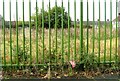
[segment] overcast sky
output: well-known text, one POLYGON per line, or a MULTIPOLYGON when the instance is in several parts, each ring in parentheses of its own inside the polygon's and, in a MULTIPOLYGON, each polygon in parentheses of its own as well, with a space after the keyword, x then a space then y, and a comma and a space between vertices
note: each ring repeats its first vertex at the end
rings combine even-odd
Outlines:
MULTIPOLYGON (((16 20, 16 0, 11 0, 12 4, 12 9, 11 7, 12 11, 11 11, 12 13, 11 15, 12 19, 12 20, 16 20)), ((93 0, 88 0, 89 2, 89 20, 92 21, 93 19, 93 0)), ((8 22, 9 18, 9 0, 4 0, 5 2, 5 20, 7 20, 8 22)), ((29 0, 25 0, 24 1, 25 1, 25 20, 28 21, 29 19, 29 0)), ((20 0, 18 0, 18 16, 19 20, 22 20, 22 2, 23 0, 20 0)), ((76 19, 79 19, 80 17, 80 2, 81 0, 76 0, 76 19)), ((112 0, 112 20, 116 18, 116 0, 112 0)), ((94 0, 95 2, 95 19, 96 21, 99 17, 99 6, 98 2, 99 0, 94 0)), ((72 19, 73 21, 74 19, 74 0, 70 0, 70 15, 72 19)), ((84 21, 87 20, 87 0, 83 0, 84 1, 83 4, 84 5, 83 8, 84 8, 83 11, 84 9, 83 15, 84 13, 83 17, 84 21)), ((100 0, 100 4, 101 4, 100 9, 101 7, 100 12, 101 10, 100 15, 101 15, 100 18, 102 20, 104 20, 104 0, 100 0)), ((107 2, 106 6, 107 10, 106 8, 107 16, 106 14, 107 19, 110 19, 110 0, 106 0, 107 2)), ((31 14, 34 14, 35 12, 36 0, 31 0, 31 14)), ((0 14, 3 15, 3 3, 2 5, 3 0, 0 0, 0 14)), ((68 0, 63 0, 64 2, 64 6, 66 11, 68 12, 68 0)), ((47 10, 48 4, 49 3, 48 0, 44 0, 44 6, 45 10, 47 10)), ((39 9, 42 8, 42 0, 38 0, 38 5, 39 9)), ((55 0, 51 0, 51 7, 55 6, 55 0)), ((57 0, 57 5, 60 6, 61 6, 61 0, 57 0)))

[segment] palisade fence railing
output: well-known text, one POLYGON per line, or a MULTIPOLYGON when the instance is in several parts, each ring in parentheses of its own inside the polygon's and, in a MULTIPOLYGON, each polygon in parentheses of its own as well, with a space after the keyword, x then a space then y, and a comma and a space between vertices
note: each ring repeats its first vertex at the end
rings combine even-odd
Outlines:
POLYGON ((94 63, 101 64, 101 63, 106 64, 106 63, 111 65, 113 63, 118 64, 119 60, 118 56, 118 23, 117 23, 119 19, 117 18, 120 18, 118 12, 118 0, 116 0, 115 5, 115 9, 112 8, 113 2, 112 4, 112 0, 110 0, 109 6, 111 7, 107 8, 106 7, 106 0, 104 0, 104 7, 102 10, 104 11, 104 15, 102 15, 104 19, 105 20, 100 21, 101 17, 101 0, 98 0, 98 3, 96 3, 98 5, 98 10, 99 11, 95 11, 95 3, 93 0, 92 4, 92 10, 90 10, 88 0, 85 2, 83 1, 85 0, 80 0, 80 5, 76 5, 76 0, 74 0, 74 6, 72 5, 70 0, 66 3, 64 4, 68 5, 67 12, 68 13, 64 13, 64 5, 63 0, 54 0, 55 6, 54 4, 55 11, 53 15, 51 16, 52 11, 51 2, 50 0, 48 2, 49 4, 47 5, 48 9, 49 10, 45 11, 44 0, 41 1, 42 5, 39 5, 37 0, 36 1, 36 7, 34 17, 32 15, 31 11, 32 3, 31 5, 31 0, 29 0, 29 14, 27 15, 25 15, 26 11, 25 10, 25 5, 24 0, 22 2, 22 6, 18 6, 19 4, 18 0, 16 0, 16 11, 15 15, 16 19, 14 21, 10 20, 12 19, 11 15, 12 11, 11 6, 11 0, 9 0, 9 6, 7 6, 9 10, 9 19, 6 23, 5 16, 6 11, 5 13, 6 6, 4 0, 3 0, 2 7, 2 23, 0 31, 1 35, 0 37, 1 43, 1 47, 0 48, 1 54, 0 54, 2 59, 1 64, 2 67, 13 66, 29 66, 52 65, 56 65, 54 66, 68 64, 70 60, 71 61, 75 61, 77 64, 81 64, 85 62, 89 62, 89 61, 94 63), (71 8, 70 7, 71 5, 74 9, 74 16, 73 21, 71 21, 70 12, 71 8), (90 15, 90 11, 92 11, 92 21, 90 21, 89 17, 90 15), (18 18, 18 14, 22 14, 21 18, 23 19, 20 21, 18 18), (25 21, 25 16, 29 16, 29 20, 30 21, 25 21), (117 13, 116 14, 114 21, 112 17, 113 13, 117 13), (58 3, 61 3, 60 10, 56 10, 58 9, 58 3), (83 14, 83 13, 85 9, 83 8, 87 8, 86 11, 87 15, 83 14), (76 8, 79 9, 80 14, 76 13, 76 8), (99 20, 95 21, 95 16, 98 15, 98 19, 99 20), (21 7, 22 11, 18 13, 19 10, 18 7, 21 7), (107 21, 107 17, 109 13, 109 15, 110 21, 107 21), (107 9, 111 10, 108 14, 106 9, 107 9), (88 21, 84 21, 84 17, 86 17, 88 21), (76 19, 77 15, 79 15, 79 20, 76 19), (41 10, 40 11, 39 6, 43 6, 41 10), (88 6, 84 7, 84 2, 88 6), (63 25, 66 23, 67 21, 67 25, 63 25), (44 27, 46 26, 46 23, 48 27, 44 27), (52 28, 52 25, 50 24, 54 24, 52 28), (19 28, 20 24, 21 23, 21 28, 20 26, 19 28), (111 11, 115 10, 115 12, 111 11), (98 14, 94 13, 98 12, 98 14), (67 16, 63 15, 67 14, 67 16), (56 26, 60 26, 59 28, 56 26), (8 26, 5 25, 8 24, 8 26), (46 20, 45 18, 46 15, 46 20))

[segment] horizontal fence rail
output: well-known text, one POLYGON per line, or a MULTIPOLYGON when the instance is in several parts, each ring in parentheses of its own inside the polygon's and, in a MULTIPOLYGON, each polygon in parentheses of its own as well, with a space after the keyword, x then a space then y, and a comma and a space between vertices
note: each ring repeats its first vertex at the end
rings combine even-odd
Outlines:
POLYGON ((88 0, 84 1, 85 0, 80 0, 78 1, 74 0, 74 1, 73 5, 71 0, 66 0, 64 4, 64 0, 57 1, 59 0, 49 0, 47 5, 44 4, 46 3, 44 0, 40 1, 36 0, 35 5, 35 10, 34 14, 32 8, 33 7, 32 0, 29 0, 27 4, 28 4, 28 14, 26 15, 25 2, 26 4, 25 0, 22 0, 21 6, 19 5, 20 1, 16 0, 15 11, 15 18, 16 19, 12 20, 12 0, 6 1, 7 0, 2 0, 2 6, 0 6, 0 9, 2 9, 2 12, 0 22, 0 33, 1 47, 0 47, 2 62, 0 66, 6 67, 9 66, 35 66, 54 65, 54 66, 67 64, 71 61, 73 61, 77 64, 94 63, 99 65, 100 64, 106 64, 106 63, 111 65, 113 63, 118 64, 119 60, 118 49, 118 27, 119 27, 117 22, 120 22, 118 18, 119 18, 118 9, 118 0, 113 4, 112 0, 109 1, 109 8, 107 8, 107 4, 106 0, 104 0, 104 5, 102 10, 101 7, 101 1, 95 2, 95 0, 92 0, 92 9, 89 8, 90 4, 88 0), (8 7, 9 11, 8 15, 9 15, 8 21, 6 21, 6 12, 5 12, 8 7), (71 11, 73 11, 74 16, 72 20, 71 16, 71 11), (113 21, 113 13, 116 13, 115 19, 113 21), (110 18, 109 21, 107 20, 108 14, 109 13, 110 18), (19 14, 22 14, 21 19, 20 21, 19 17, 19 14), (96 7, 96 3, 98 6, 97 12, 95 8, 96 7), (101 11, 104 11, 103 15, 101 17, 101 11), (26 16, 30 18, 27 19, 29 20, 25 20, 26 16), (113 9, 112 5, 115 5, 115 9, 113 9), (19 12, 19 7, 21 7, 21 12, 19 12), (98 15, 98 20, 96 20, 96 15, 98 15), (9 6, 8 6, 4 3, 9 3, 9 6), (84 14, 84 10, 86 10, 86 15, 84 14), (54 7, 51 1, 53 2, 54 1, 54 7), (77 5, 77 2, 79 2, 79 5, 77 5), (58 3, 62 3, 59 6, 58 3), (77 11, 78 9, 79 13, 78 15, 77 11), (67 5, 67 8, 64 6, 67 5), (47 6, 47 10, 46 11, 46 6, 47 6), (106 10, 109 9, 109 12, 106 10), (91 12, 93 14, 91 15, 90 14, 91 12), (85 6, 84 4, 86 4, 86 8, 85 6), (92 20, 91 18, 90 16, 92 16, 92 20), (71 7, 72 5, 73 9, 71 7), (115 12, 112 11, 115 10, 115 12), (103 20, 100 19, 103 18, 103 20), (95 13, 98 12, 97 14, 95 13))

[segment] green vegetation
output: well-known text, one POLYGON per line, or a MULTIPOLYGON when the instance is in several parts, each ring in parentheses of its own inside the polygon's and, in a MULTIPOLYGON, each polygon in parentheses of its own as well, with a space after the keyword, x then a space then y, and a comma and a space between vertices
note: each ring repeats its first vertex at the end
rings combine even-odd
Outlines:
MULTIPOLYGON (((18 27, 22 27, 23 26, 23 22, 22 21, 18 21, 18 27)), ((29 21, 25 21, 24 24, 24 26, 29 27, 29 21)), ((34 27, 35 25, 34 21, 31 21, 31 26, 34 27)))
MULTIPOLYGON (((50 53, 51 64, 54 64, 55 62, 55 60, 57 60, 57 64, 61 64, 62 63, 61 58, 62 60, 61 49, 61 30, 60 28, 57 32, 57 50, 56 49, 55 42, 56 44, 55 37, 55 29, 51 29, 51 55, 50 53), (56 50, 57 51, 57 55, 56 52, 56 50)), ((25 31, 25 53, 23 51, 23 37, 22 30, 23 29, 19 30, 19 39, 18 41, 19 45, 19 49, 18 54, 20 59, 22 59, 18 61, 21 63, 22 63, 23 58, 22 58, 24 54, 25 54, 25 59, 28 64, 29 62, 30 56, 30 52, 29 47, 30 49, 29 41, 30 43, 29 36, 29 29, 26 28, 25 31)), ((44 36, 44 46, 45 58, 44 56, 45 60, 46 58, 45 63, 47 63, 49 62, 49 50, 48 29, 45 29, 44 36)), ((36 60, 34 59, 33 58, 36 58, 36 30, 34 29, 33 28, 31 33, 32 35, 32 42, 31 40, 32 45, 32 63, 35 64, 36 64, 36 60)), ((9 33, 10 35, 9 29, 6 29, 5 43, 6 43, 6 61, 8 63, 10 63, 10 40, 9 33)), ((64 62, 67 63, 68 63, 68 57, 69 59, 68 50, 68 38, 67 40, 68 34, 67 29, 64 29, 64 62)), ((41 30, 43 30, 40 27, 38 37, 39 37, 38 44, 38 55, 39 63, 42 64, 43 64, 42 61, 42 34, 41 30)), ((70 30, 71 34, 70 35, 70 60, 72 60, 74 56, 74 30, 72 27, 70 30)), ((80 43, 79 36, 80 36, 79 29, 77 29, 76 34, 76 53, 77 57, 76 58, 76 62, 80 63, 80 55, 79 51, 80 47, 80 43)), ((12 47, 13 62, 15 58, 16 59, 16 33, 14 29, 12 31, 12 47)), ((100 45, 101 49, 100 50, 100 58, 101 62, 104 61, 104 32, 102 32, 103 29, 101 29, 101 35, 100 45)), ((88 45, 89 43, 88 52, 89 52, 88 55, 91 55, 87 57, 89 58, 93 56, 91 56, 92 52, 92 42, 93 38, 92 33, 92 29, 89 29, 89 40, 88 45)), ((115 61, 115 59, 114 59, 116 55, 115 52, 116 48, 115 46, 116 44, 115 39, 116 41, 115 35, 115 31, 113 31, 112 44, 112 61, 115 61)), ((106 43, 106 61, 109 61, 110 45, 110 40, 111 39, 107 38, 106 43)), ((87 32, 85 28, 84 31, 84 40, 83 38, 84 44, 84 54, 86 58, 83 59, 86 59, 85 61, 89 61, 89 60, 87 60, 86 52, 87 45, 86 32, 87 32)), ((95 59, 98 60, 98 39, 95 39, 94 54, 95 59)), ((2 52, 1 50, 2 57, 4 57, 4 46, 2 42, 1 47, 2 52)), ((98 36, 98 31, 95 31, 95 38, 99 37, 98 36)), ((108 37, 111 35, 107 34, 108 37)), ((109 33, 108 31, 107 33, 109 33)), ((13 63, 15 63, 14 61, 13 63)))
MULTIPOLYGON (((56 13, 57 18, 56 16, 57 19, 56 24, 57 28, 61 28, 62 26, 61 27, 62 21, 61 22, 62 18, 62 7, 52 7, 54 8, 50 9, 50 14, 49 11, 45 11, 44 9, 44 27, 47 28, 49 27, 49 20, 48 22, 49 18, 49 13, 50 15, 50 27, 53 28, 55 27, 55 11, 56 13)), ((63 7, 63 13, 64 11, 63 16, 63 27, 66 28, 68 27, 68 14, 63 7)), ((42 8, 39 14, 38 12, 38 23, 39 21, 38 26, 41 27, 42 27, 42 16, 43 12, 42 14, 42 8)), ((36 15, 35 13, 32 17, 32 21, 33 19, 36 23, 36 15)), ((71 25, 71 18, 69 18, 70 20, 70 27, 71 25)))
MULTIPOLYGON (((36 31, 33 27, 31 34, 32 41, 31 42, 32 43, 31 47, 32 49, 31 53, 32 59, 30 63, 30 40, 29 35, 30 35, 29 30, 29 28, 25 28, 25 52, 23 49, 23 33, 22 28, 20 28, 18 34, 19 38, 18 39, 18 58, 17 58, 16 49, 16 33, 15 29, 12 29, 12 65, 17 64, 17 59, 18 59, 19 64, 22 65, 24 62, 26 66, 27 64, 28 66, 31 62, 33 66, 33 68, 32 66, 28 72, 29 68, 26 67, 24 70, 22 67, 22 70, 16 70, 19 71, 20 71, 28 73, 34 72, 39 73, 40 71, 41 75, 42 76, 43 76, 42 74, 47 74, 48 68, 49 67, 45 65, 49 65, 49 58, 50 60, 51 73, 55 71, 61 74, 56 74, 61 76, 63 69, 60 69, 63 67, 62 63, 61 44, 61 28, 58 29, 57 34, 57 49, 56 51, 56 47, 55 42, 56 44, 55 37, 56 39, 55 33, 55 29, 51 29, 51 54, 49 54, 49 43, 48 34, 49 30, 45 28, 44 35, 44 57, 44 62, 43 64, 42 53, 42 32, 42 28, 39 28, 38 35, 39 39, 38 37, 38 63, 43 65, 39 66, 39 68, 35 67, 37 65, 36 58, 37 60, 36 53, 36 31), (59 69, 59 71, 57 70, 55 69, 59 69), (57 51, 57 53, 55 52, 57 51)), ((92 29, 93 28, 89 29, 89 41, 88 53, 86 52, 87 50, 87 45, 86 32, 87 34, 86 28, 83 29, 84 33, 83 31, 84 39, 83 38, 84 43, 84 48, 83 55, 84 56, 80 56, 80 42, 79 38, 80 34, 79 28, 77 28, 76 35, 76 57, 75 64, 76 62, 76 67, 73 69, 70 64, 69 61, 73 60, 74 56, 74 28, 70 28, 70 60, 68 60, 68 39, 67 40, 68 34, 68 30, 66 27, 64 30, 64 52, 63 56, 64 60, 64 69, 65 76, 73 76, 77 73, 75 72, 79 72, 79 65, 82 63, 84 63, 84 67, 86 72, 96 70, 98 67, 97 65, 98 61, 98 38, 97 40, 98 35, 98 31, 96 29, 95 34, 95 38, 94 54, 92 51, 92 39, 93 41, 92 34, 92 29), (81 61, 80 62, 80 57, 82 57, 83 60, 81 61)), ((5 33, 5 48, 6 46, 5 54, 6 64, 9 65, 10 65, 11 61, 10 54, 10 34, 9 29, 6 29, 5 33)), ((100 46, 101 46, 100 53, 100 62, 104 62, 104 31, 102 30, 105 30, 101 28, 101 34, 103 35, 103 39, 101 35, 100 46)), ((115 35, 115 31, 113 31, 112 34, 113 34, 112 41, 112 57, 111 61, 115 62, 116 54, 115 52, 116 50, 115 44, 116 45, 115 39, 116 41, 115 35)), ((106 62, 110 61, 110 40, 108 37, 106 40, 106 62)), ((1 46, 1 50, 2 58, 4 59, 4 45, 2 42, 1 46)), ((112 64, 112 69, 116 70, 117 64, 113 65, 112 64)), ((109 32, 107 32, 107 36, 110 37, 109 32)), ((105 68, 107 67, 102 67, 103 65, 99 67, 101 68, 107 69, 105 68)), ((16 71, 13 67, 13 72, 18 73, 14 71, 16 71)), ((4 61, 3 59, 2 62, 4 66, 4 61)), ((61 77, 57 76, 55 76, 59 78, 61 77)), ((53 76, 53 74, 50 75, 53 76)), ((87 76, 87 74, 84 75, 87 76)), ((2 39, 3 41, 3 36, 2 39)))

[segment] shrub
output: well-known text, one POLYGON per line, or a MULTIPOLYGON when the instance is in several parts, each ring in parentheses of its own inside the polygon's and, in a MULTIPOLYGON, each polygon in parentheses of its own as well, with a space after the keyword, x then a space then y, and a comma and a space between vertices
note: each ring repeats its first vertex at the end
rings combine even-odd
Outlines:
MULTIPOLYGON (((51 28, 54 28, 55 26, 55 11, 57 14, 57 20, 56 24, 57 28, 61 28, 62 26, 61 27, 62 21, 61 22, 62 18, 62 7, 52 7, 54 8, 50 9, 50 24, 51 28)), ((44 27, 47 28, 49 27, 49 11, 45 11, 44 9, 44 12, 41 8, 41 11, 38 15, 38 20, 39 24, 38 22, 39 27, 42 27, 42 13, 44 13, 44 27)), ((63 26, 64 28, 68 27, 68 13, 66 12, 65 11, 64 7, 63 10, 64 13, 63 14, 63 26)), ((36 15, 33 15, 32 18, 35 22, 36 19, 36 15)), ((69 16, 70 20, 70 27, 71 25, 71 19, 69 16)))

